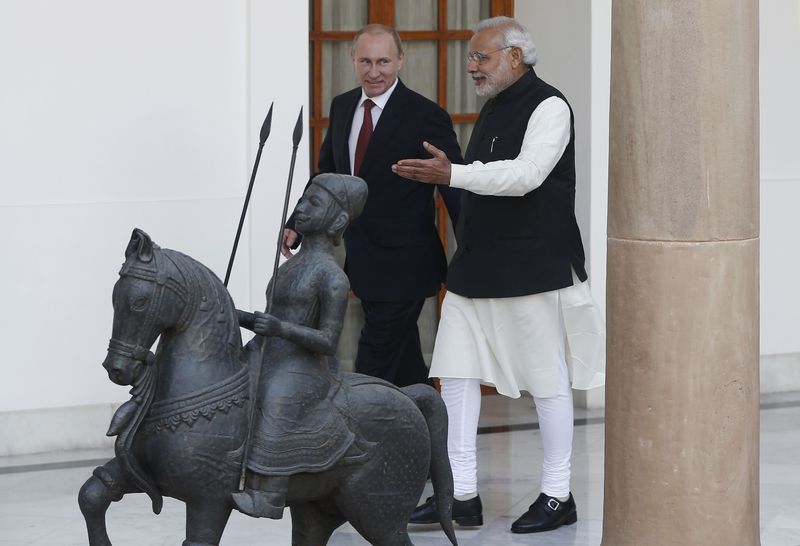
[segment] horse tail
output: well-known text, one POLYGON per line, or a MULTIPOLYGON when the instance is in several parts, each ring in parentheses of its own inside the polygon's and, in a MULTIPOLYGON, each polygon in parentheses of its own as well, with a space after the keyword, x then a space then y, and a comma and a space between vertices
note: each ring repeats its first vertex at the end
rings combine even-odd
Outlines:
POLYGON ((413 400, 425 418, 429 433, 431 448, 430 475, 441 527, 453 545, 457 546, 457 541, 454 530, 452 516, 452 511, 454 488, 452 471, 449 460, 447 446, 448 417, 446 407, 438 392, 427 384, 415 384, 403 388, 402 391, 413 400))

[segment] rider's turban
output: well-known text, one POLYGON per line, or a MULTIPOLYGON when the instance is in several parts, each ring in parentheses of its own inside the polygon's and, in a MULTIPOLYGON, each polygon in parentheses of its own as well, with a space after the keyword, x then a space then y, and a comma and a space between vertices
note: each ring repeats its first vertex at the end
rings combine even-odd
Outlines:
POLYGON ((360 215, 366 201, 368 191, 366 182, 362 179, 358 177, 343 174, 329 173, 322 173, 313 178, 312 183, 327 191, 339 205, 348 215, 350 223, 360 215))

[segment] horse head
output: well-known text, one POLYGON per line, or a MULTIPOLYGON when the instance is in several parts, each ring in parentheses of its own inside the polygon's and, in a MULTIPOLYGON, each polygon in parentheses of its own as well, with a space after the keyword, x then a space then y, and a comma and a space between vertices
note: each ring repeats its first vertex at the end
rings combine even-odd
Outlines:
POLYGON ((180 324, 188 307, 189 295, 173 262, 151 239, 148 234, 135 228, 125 252, 126 260, 119 273, 120 278, 115 284, 112 297, 114 312, 112 334, 106 358, 103 364, 112 382, 122 385, 133 385, 147 363, 150 353, 149 349, 161 333, 180 324))

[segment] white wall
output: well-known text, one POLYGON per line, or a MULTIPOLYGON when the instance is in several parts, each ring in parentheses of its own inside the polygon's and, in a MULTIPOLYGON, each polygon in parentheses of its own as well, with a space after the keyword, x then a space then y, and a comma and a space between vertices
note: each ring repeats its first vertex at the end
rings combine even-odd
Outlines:
POLYGON ((309 83, 308 1, 278 2, 274 0, 250 0, 251 9, 248 18, 248 57, 250 68, 248 75, 248 102, 251 113, 248 134, 252 135, 251 150, 248 161, 248 177, 257 146, 258 133, 271 100, 275 103, 272 133, 266 146, 252 203, 250 250, 250 309, 264 310, 266 285, 272 274, 278 232, 281 227, 281 216, 292 151, 292 133, 301 107, 303 108, 304 132, 296 160, 289 213, 301 195, 310 175, 310 133, 308 129, 309 99, 309 83))
MULTIPOLYGON (((22 410, 103 405, 127 399, 127 390, 109 382, 101 366, 111 329, 111 292, 132 227, 143 227, 161 246, 179 249, 205 263, 223 277, 257 145, 258 132, 270 102, 276 101, 272 132, 264 154, 248 221, 229 287, 240 308, 264 307, 264 287, 271 268, 291 150, 291 134, 300 107, 308 104, 308 14, 306 2, 281 3, 281 24, 276 24, 275 3, 269 0, 188 0, 111 3, 98 0, 75 0, 69 3, 35 0, 5 0, 0 6, 0 151, 0 249, 4 257, 0 277, 5 301, 0 310, 0 337, 3 349, 3 378, 0 382, 0 414, 22 410)), ((295 178, 301 191, 308 175, 308 139, 306 134, 299 153, 295 178)), ((8 428, 0 431, 0 454, 8 440, 8 428)))
MULTIPOLYGON (((761 354, 800 353, 800 285, 795 278, 800 265, 800 241, 800 216, 797 211, 800 198, 800 112, 796 102, 800 96, 800 0, 763 0, 760 4, 760 95, 761 143, 761 354)), ((800 355, 794 364, 800 374, 800 355)))
POLYGON ((611 0, 592 0, 591 5, 591 44, 589 54, 591 58, 591 126, 590 130, 591 150, 590 170, 591 190, 590 246, 592 259, 589 265, 589 275, 592 280, 593 294, 600 307, 605 310, 606 298, 607 228, 608 186, 609 120, 610 91, 611 31, 611 0))

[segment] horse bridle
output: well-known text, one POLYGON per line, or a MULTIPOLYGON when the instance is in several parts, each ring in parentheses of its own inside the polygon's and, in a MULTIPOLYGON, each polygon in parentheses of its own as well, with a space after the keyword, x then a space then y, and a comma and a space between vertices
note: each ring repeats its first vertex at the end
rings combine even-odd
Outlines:
MULTIPOLYGON (((155 283, 156 289, 148 304, 142 329, 146 335, 136 339, 146 339, 155 338, 157 313, 167 289, 172 292, 184 303, 183 308, 175 327, 179 331, 183 330, 188 324, 193 314, 196 303, 194 295, 196 291, 192 289, 195 283, 194 275, 189 267, 181 268, 178 262, 183 261, 181 255, 176 253, 174 258, 154 248, 150 261, 144 262, 139 259, 125 261, 119 273, 120 277, 128 276, 142 280, 155 283), (159 262, 159 257, 165 258, 173 263, 178 271, 186 277, 187 287, 183 286, 158 268, 159 262), (152 267, 145 267, 145 264, 152 264, 152 267)), ((150 351, 148 347, 119 340, 112 337, 109 342, 108 351, 109 353, 147 363, 147 358, 150 351)))

